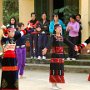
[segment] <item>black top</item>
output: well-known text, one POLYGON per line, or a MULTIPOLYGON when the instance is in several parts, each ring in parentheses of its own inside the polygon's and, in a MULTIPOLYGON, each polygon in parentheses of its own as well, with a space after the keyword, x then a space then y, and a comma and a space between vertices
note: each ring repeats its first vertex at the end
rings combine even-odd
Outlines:
POLYGON ((17 40, 21 37, 21 33, 17 31, 15 31, 15 36, 12 38, 8 38, 2 37, 1 42, 2 44, 6 44, 10 43, 11 44, 15 44, 16 43, 16 39, 17 40))
POLYGON ((90 37, 84 42, 87 44, 89 44, 90 42, 90 37))
POLYGON ((61 37, 63 36, 58 37, 55 35, 51 35, 50 39, 47 45, 47 48, 50 48, 50 46, 54 47, 59 46, 63 46, 64 44, 64 43, 68 45, 69 46, 74 47, 74 44, 66 38, 61 37))
MULTIPOLYGON (((18 46, 25 45, 26 37, 24 36, 20 37, 16 42, 16 46, 18 46)), ((18 30, 18 32, 19 32, 19 31, 18 30)))
POLYGON ((48 20, 46 20, 43 24, 43 20, 39 21, 42 31, 43 31, 47 34, 49 34, 49 25, 50 21, 48 20))
POLYGON ((64 47, 63 49, 64 43, 68 45, 69 46, 73 47, 73 49, 75 45, 67 39, 62 37, 63 36, 57 37, 56 35, 52 35, 49 42, 48 43, 46 48, 48 48, 49 49, 51 45, 52 47, 52 53, 51 57, 54 58, 64 58, 65 57, 64 52, 64 47))

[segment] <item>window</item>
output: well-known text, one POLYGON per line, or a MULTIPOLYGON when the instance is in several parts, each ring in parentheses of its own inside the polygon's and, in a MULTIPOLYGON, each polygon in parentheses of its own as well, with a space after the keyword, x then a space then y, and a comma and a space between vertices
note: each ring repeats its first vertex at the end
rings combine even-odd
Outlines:
POLYGON ((35 0, 35 11, 37 15, 37 19, 40 19, 41 17, 42 12, 46 12, 48 17, 49 17, 49 0, 35 0))

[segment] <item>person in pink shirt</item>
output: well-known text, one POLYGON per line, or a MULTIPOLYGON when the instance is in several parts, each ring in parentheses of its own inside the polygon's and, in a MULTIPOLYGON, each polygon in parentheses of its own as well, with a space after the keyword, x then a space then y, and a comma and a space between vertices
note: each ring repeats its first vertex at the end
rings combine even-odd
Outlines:
MULTIPOLYGON (((76 45, 77 43, 79 32, 80 25, 79 24, 76 20, 76 19, 75 15, 71 15, 73 16, 70 16, 70 20, 67 26, 66 30, 69 34, 69 39, 72 43, 76 45)), ((77 54, 77 52, 75 51, 73 47, 69 47, 68 50, 69 58, 68 56, 67 60, 76 60, 77 54)))

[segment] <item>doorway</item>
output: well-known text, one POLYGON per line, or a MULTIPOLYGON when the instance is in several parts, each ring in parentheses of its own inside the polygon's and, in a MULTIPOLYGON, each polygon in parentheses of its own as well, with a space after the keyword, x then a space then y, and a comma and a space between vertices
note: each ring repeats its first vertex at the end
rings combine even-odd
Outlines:
MULTIPOLYGON (((59 9, 63 7, 64 7, 64 0, 53 0, 53 12, 55 9, 59 9)), ((63 13, 59 13, 59 18, 63 20, 63 13)))

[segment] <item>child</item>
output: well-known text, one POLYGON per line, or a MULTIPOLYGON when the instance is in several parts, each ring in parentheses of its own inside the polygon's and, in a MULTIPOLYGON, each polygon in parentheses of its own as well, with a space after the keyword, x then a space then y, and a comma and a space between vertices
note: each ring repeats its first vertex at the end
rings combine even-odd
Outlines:
POLYGON ((25 34, 27 33, 25 32, 27 31, 23 30, 19 32, 15 32, 15 29, 10 27, 7 28, 7 29, 4 27, 2 27, 4 32, 4 34, 1 41, 3 46, 3 55, 2 66, 2 70, 1 85, 1 90, 19 90, 18 85, 18 70, 16 56, 15 50, 16 44, 16 40, 18 39, 25 34))
MULTIPOLYGON (((18 62, 18 67, 20 78, 23 78, 24 69, 25 65, 26 57, 26 51, 25 40, 25 36, 24 36, 20 38, 19 38, 16 43, 16 54, 18 62)), ((24 30, 24 24, 23 23, 19 23, 18 25, 18 29, 19 31, 24 30)))
MULTIPOLYGON (((78 51, 87 46, 90 42, 90 36, 85 42, 75 47, 75 51, 78 51)), ((88 80, 89 82, 90 80, 90 75, 89 73, 88 80)))
POLYGON ((75 46, 71 43, 71 42, 66 39, 62 37, 61 32, 62 34, 62 27, 58 24, 57 23, 54 27, 56 34, 51 36, 50 41, 50 42, 47 46, 47 47, 42 50, 42 53, 43 55, 46 54, 47 50, 51 47, 49 46, 52 45, 52 52, 50 64, 50 75, 49 80, 52 84, 52 88, 55 89, 59 89, 59 86, 58 88, 57 83, 65 83, 64 76, 64 50, 63 43, 65 43, 73 47, 75 46))

